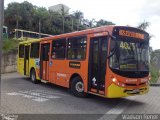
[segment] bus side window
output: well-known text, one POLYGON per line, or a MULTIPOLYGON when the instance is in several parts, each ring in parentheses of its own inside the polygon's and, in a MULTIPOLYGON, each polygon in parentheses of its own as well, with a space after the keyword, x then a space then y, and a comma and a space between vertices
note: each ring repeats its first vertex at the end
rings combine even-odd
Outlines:
POLYGON ((31 47, 30 56, 32 58, 39 58, 39 46, 40 46, 39 42, 35 42, 37 43, 31 43, 31 47))
POLYGON ((22 32, 21 31, 17 31, 18 33, 18 38, 21 38, 22 36, 22 32))
POLYGON ((52 59, 64 59, 65 57, 66 43, 66 39, 61 39, 57 40, 53 40, 52 45, 52 59))
POLYGON ((19 45, 19 58, 24 58, 24 45, 19 45))
POLYGON ((85 59, 86 55, 86 42, 87 44, 86 37, 85 36, 82 36, 78 37, 73 37, 68 39, 68 43, 67 58, 70 59, 74 59, 81 60, 85 59))

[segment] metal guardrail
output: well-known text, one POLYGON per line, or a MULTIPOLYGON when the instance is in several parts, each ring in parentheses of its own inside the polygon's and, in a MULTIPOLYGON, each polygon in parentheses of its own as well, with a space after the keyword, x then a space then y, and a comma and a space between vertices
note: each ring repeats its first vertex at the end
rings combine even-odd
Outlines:
POLYGON ((150 86, 160 86, 160 78, 159 78, 156 83, 150 83, 150 86))
POLYGON ((19 29, 14 29, 11 34, 12 34, 13 38, 19 40, 24 40, 37 39, 45 37, 54 36, 52 35, 41 33, 31 31, 19 29))
POLYGON ((160 83, 151 83, 150 86, 158 86, 156 87, 160 86, 160 83))

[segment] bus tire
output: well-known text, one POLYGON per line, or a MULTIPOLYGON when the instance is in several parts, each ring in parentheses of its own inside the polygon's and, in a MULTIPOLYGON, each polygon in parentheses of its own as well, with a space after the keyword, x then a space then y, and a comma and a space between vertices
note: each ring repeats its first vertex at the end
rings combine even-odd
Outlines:
POLYGON ((33 83, 37 84, 38 82, 36 78, 36 73, 34 69, 32 69, 30 73, 30 78, 33 83))
POLYGON ((80 77, 76 77, 72 79, 74 80, 71 81, 71 84, 70 89, 73 95, 77 97, 86 97, 86 93, 84 91, 84 85, 80 77))

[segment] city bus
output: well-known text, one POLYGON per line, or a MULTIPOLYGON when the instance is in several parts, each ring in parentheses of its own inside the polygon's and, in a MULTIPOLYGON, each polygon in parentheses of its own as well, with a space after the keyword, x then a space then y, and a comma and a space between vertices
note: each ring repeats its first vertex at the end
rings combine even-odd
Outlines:
POLYGON ((27 44, 25 43, 20 43, 19 47, 18 70, 21 74, 30 76, 32 82, 37 83, 40 81, 47 83, 52 83, 56 85, 62 86, 70 89, 73 94, 78 97, 85 97, 88 93, 97 95, 108 98, 114 98, 125 97, 135 95, 141 95, 147 93, 149 90, 149 34, 146 32, 136 28, 125 26, 104 26, 70 33, 69 33, 43 38, 38 41, 32 41, 27 44), (27 63, 28 67, 25 67, 27 63))

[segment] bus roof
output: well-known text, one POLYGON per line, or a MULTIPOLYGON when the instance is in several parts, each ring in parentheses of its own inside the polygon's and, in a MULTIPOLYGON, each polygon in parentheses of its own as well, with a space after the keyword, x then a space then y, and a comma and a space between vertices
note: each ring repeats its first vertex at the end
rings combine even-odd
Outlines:
MULTIPOLYGON (((144 30, 142 30, 138 28, 127 26, 123 26, 109 25, 105 25, 107 26, 103 26, 89 29, 78 31, 68 33, 57 35, 52 36, 43 38, 40 39, 43 41, 50 39, 54 39, 66 37, 76 36, 90 34, 102 32, 109 32, 111 35, 113 30, 115 27, 122 27, 126 28, 124 27, 131 28, 132 28, 143 31, 144 30)), ((146 33, 145 30, 144 32, 146 33)))
POLYGON ((59 38, 65 37, 69 37, 75 35, 73 36, 83 35, 95 33, 98 32, 96 33, 101 32, 107 32, 107 31, 111 33, 113 28, 116 26, 113 25, 106 25, 108 26, 103 26, 89 29, 78 31, 68 33, 57 35, 52 36, 43 38, 40 39, 42 40, 46 40, 51 39, 58 38, 61 37, 59 38))

